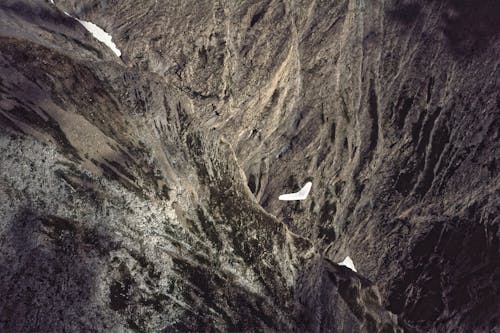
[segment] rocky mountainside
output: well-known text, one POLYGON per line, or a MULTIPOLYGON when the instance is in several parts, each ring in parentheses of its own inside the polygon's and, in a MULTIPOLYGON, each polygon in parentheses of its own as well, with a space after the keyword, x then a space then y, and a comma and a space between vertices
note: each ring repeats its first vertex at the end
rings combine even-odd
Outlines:
POLYGON ((368 1, 364 0, 165 1, 160 0, 3 0, 0 4, 0 316, 1 332, 500 332, 500 4, 495 0, 368 1), (84 27, 83 22, 92 22, 110 34, 120 53, 116 53, 84 27), (309 180, 313 185, 306 201, 278 201, 278 195, 298 191, 309 180), (353 259, 357 272, 337 264, 348 256, 353 259))

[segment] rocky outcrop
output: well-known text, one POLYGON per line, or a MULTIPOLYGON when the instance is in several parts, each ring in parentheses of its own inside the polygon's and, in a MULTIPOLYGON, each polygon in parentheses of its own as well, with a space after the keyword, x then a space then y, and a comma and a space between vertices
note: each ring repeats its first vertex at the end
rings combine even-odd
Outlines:
POLYGON ((0 7, 0 294, 0 332, 85 331, 195 332, 205 331, 390 332, 494 332, 499 326, 500 293, 498 148, 500 98, 498 94, 499 26, 495 21, 500 11, 495 1, 467 1, 342 1, 326 3, 318 1, 184 1, 163 3, 156 1, 4 1, 0 7), (93 22, 111 34, 122 54, 119 58, 70 16, 93 22), (284 203, 278 200, 279 194, 298 191, 308 180, 314 183, 307 201, 284 203), (358 274, 336 264, 348 255, 354 260, 358 274))

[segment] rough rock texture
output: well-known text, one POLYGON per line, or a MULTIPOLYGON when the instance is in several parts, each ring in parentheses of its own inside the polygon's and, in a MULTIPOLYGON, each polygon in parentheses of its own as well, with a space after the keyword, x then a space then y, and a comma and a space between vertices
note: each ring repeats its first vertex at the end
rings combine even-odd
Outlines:
POLYGON ((0 332, 208 332, 212 331, 341 332, 500 332, 500 180, 498 171, 500 128, 500 6, 495 0, 397 1, 256 1, 59 0, 5 0, 0 3, 0 296, 0 332), (96 23, 111 34, 122 54, 120 59, 65 13, 96 23), (277 200, 279 194, 298 190, 308 180, 314 185, 306 201, 286 203, 277 200), (334 264, 350 255, 359 273, 334 264))

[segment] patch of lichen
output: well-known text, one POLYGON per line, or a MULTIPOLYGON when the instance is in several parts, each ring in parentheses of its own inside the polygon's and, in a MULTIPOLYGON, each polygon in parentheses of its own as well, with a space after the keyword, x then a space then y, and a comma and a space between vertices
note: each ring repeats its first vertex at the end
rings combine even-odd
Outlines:
MULTIPOLYGON (((183 289, 184 291, 184 297, 188 300, 194 301, 193 297, 198 297, 204 300, 200 302, 198 311, 206 311, 210 308, 222 316, 228 316, 223 309, 223 304, 219 304, 220 301, 224 302, 224 301, 228 295, 221 295, 228 289, 228 283, 232 280, 225 276, 224 276, 211 266, 203 265, 199 265, 179 257, 173 257, 172 261, 174 265, 174 271, 176 271, 188 282, 183 289)), ((196 304, 198 302, 192 302, 196 304)))
MULTIPOLYGON (((279 327, 279 320, 280 314, 276 312, 275 305, 269 302, 265 297, 255 294, 235 285, 232 280, 209 267, 196 265, 186 260, 179 258, 173 259, 174 267, 182 276, 186 278, 185 286, 181 287, 183 297, 188 303, 197 305, 194 310, 196 314, 204 317, 208 326, 212 328, 218 327, 217 331, 244 331, 258 327, 264 329, 268 329, 274 327, 279 327), (212 312, 216 313, 215 317, 212 312)), ((183 322, 186 323, 186 319, 192 317, 193 314, 186 313, 183 322)))
POLYGON ((63 247, 67 250, 76 251, 81 251, 85 252, 94 251, 100 256, 106 256, 113 250, 118 248, 119 244, 110 237, 102 230, 97 230, 97 227, 90 227, 84 223, 61 216, 51 215, 37 217, 42 227, 41 232, 45 234, 56 246, 63 247), (71 245, 71 249, 67 248, 68 243, 71 245))
POLYGON ((214 245, 217 251, 221 250, 223 246, 222 241, 215 226, 214 221, 210 219, 210 217, 206 214, 201 206, 198 206, 196 210, 197 215, 202 227, 204 232, 207 237, 214 245))

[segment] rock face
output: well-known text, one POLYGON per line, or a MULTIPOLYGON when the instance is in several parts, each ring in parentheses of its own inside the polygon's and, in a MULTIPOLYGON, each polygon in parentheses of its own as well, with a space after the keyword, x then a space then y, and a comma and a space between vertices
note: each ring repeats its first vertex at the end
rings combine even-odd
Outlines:
POLYGON ((80 1, 4 0, 0 5, 0 293, 0 332, 261 332, 500 332, 500 180, 498 171, 500 128, 500 5, 495 0, 399 1, 216 1, 96 0, 80 1), (111 34, 122 55, 118 57, 72 17, 92 22, 111 34), (314 183, 306 201, 279 202, 279 194, 297 192, 308 181, 314 183), (337 264, 347 256, 352 257, 358 273, 337 264))

